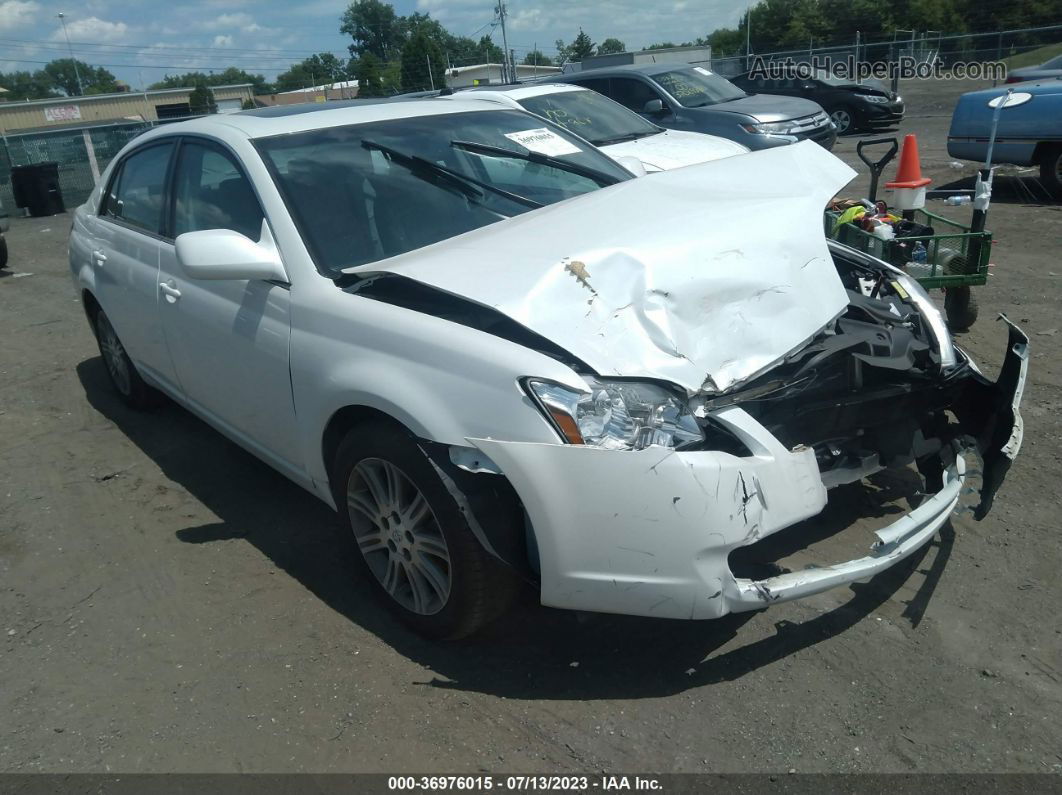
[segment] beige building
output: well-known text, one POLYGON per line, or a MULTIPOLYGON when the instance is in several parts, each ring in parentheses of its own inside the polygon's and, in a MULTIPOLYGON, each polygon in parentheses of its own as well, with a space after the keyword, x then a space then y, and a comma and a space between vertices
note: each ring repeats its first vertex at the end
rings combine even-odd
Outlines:
MULTIPOLYGON (((448 69, 446 73, 448 86, 455 89, 481 85, 495 85, 504 83, 503 65, 494 63, 481 64, 465 66, 448 69)), ((538 66, 522 64, 515 65, 517 80, 524 81, 561 73, 561 68, 549 66, 538 66)))
MULTIPOLYGON (((0 102, 0 132, 11 133, 23 130, 74 126, 80 123, 123 120, 162 121, 190 116, 189 97, 194 88, 185 88, 152 90, 15 102, 0 102)), ((245 100, 253 99, 253 84, 240 84, 211 88, 220 113, 239 112, 245 100)))

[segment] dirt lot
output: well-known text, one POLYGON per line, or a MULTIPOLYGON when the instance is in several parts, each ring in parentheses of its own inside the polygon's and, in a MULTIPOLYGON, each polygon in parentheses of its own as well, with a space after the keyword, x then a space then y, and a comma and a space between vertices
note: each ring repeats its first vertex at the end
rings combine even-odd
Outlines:
MULTIPOLYGON (((1062 206, 1027 206, 1012 184, 1000 189, 988 224, 997 236, 993 281, 979 292, 983 318, 961 341, 992 375, 1001 362, 1006 330, 992 318, 1000 310, 1025 326, 1033 341, 1024 451, 986 522, 959 515, 923 553, 869 583, 763 612, 706 623, 677 623, 572 614, 540 608, 529 596, 507 623, 467 643, 435 646, 405 632, 378 610, 366 585, 352 577, 354 551, 324 506, 173 404, 144 415, 127 411, 113 396, 63 261, 69 216, 16 221, 10 236, 12 265, 0 288, 0 771, 398 771, 402 772, 665 771, 1062 771, 1062 644, 1058 469, 1062 463, 1062 314, 1060 310, 1062 206)), ((920 134, 923 164, 940 185, 970 176, 950 169, 943 141, 959 84, 904 86, 911 112, 901 131, 920 134)), ((835 493, 825 522, 837 524, 870 503, 850 489, 835 493)), ((844 533, 815 546, 829 560, 867 546, 867 536, 844 533)), ((836 152, 854 163, 854 138, 845 138, 836 152)))

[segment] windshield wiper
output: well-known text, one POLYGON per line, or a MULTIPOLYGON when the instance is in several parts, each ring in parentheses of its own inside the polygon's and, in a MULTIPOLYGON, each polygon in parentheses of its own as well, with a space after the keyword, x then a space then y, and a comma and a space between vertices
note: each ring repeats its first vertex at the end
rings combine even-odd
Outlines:
POLYGON ((659 130, 653 130, 651 131, 635 131, 608 138, 596 139, 590 141, 596 146, 605 146, 634 140, 658 134, 659 130))
POLYGON ((374 149, 386 154, 392 161, 409 169, 414 176, 423 176, 422 172, 427 171, 441 181, 449 184, 474 201, 481 203, 484 198, 484 189, 516 203, 535 209, 543 207, 542 203, 497 187, 417 155, 410 155, 374 141, 363 139, 362 146, 367 149, 374 149))
POLYGON ((456 148, 483 154, 496 155, 551 166, 560 170, 588 178, 604 187, 618 183, 621 179, 592 168, 579 165, 537 152, 520 152, 506 148, 477 142, 454 140, 450 145, 456 148))

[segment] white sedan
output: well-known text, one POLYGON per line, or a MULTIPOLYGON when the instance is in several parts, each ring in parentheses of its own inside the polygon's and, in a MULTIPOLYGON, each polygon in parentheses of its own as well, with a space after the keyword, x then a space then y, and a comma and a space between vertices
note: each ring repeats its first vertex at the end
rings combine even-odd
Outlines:
POLYGON ((112 161, 94 194, 75 212, 69 252, 73 277, 114 387, 131 407, 146 406, 162 391, 337 510, 383 600, 416 629, 436 638, 466 635, 503 612, 520 582, 530 583, 550 607, 699 620, 762 607, 870 577, 927 544, 960 499, 968 448, 984 456, 983 515, 1021 443, 1020 400, 1027 364, 1027 339, 1013 326, 1003 375, 993 384, 954 346, 937 310, 917 284, 886 264, 823 239, 821 208, 854 174, 845 164, 810 142, 638 178, 565 129, 522 111, 455 99, 267 109, 166 125, 133 140, 112 161), (728 555, 823 511, 829 488, 916 463, 927 496, 915 510, 876 531, 863 558, 760 578, 733 570, 728 555), (728 188, 705 192, 705 179, 728 188))
POLYGON ((467 90, 442 97, 466 101, 474 99, 525 110, 562 126, 591 143, 638 175, 668 170, 746 153, 751 151, 742 144, 716 136, 693 132, 665 129, 650 122, 638 114, 597 92, 583 87, 563 84, 533 83, 495 86, 467 90))

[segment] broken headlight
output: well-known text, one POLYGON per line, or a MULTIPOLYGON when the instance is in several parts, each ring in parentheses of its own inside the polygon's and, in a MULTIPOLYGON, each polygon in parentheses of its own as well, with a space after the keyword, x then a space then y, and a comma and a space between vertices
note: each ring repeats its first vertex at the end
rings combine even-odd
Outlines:
POLYGON ((637 450, 652 446, 676 447, 703 439, 703 433, 685 403, 667 389, 652 383, 645 382, 600 380, 586 376, 588 391, 582 392, 551 382, 532 380, 526 382, 527 388, 567 442, 617 450, 637 450))
POLYGON ((909 296, 911 301, 916 305, 929 326, 938 346, 938 351, 942 368, 946 369, 955 365, 958 360, 951 335, 942 315, 924 288, 914 279, 902 271, 889 266, 889 270, 893 273, 893 278, 906 292, 909 296))

